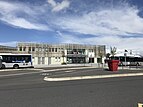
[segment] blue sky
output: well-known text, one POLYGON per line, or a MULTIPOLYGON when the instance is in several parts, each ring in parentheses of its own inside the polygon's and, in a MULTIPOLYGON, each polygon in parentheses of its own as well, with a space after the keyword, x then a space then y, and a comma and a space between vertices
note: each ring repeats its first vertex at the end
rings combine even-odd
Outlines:
POLYGON ((77 43, 86 44, 103 45, 107 45, 107 47, 114 46, 119 49, 138 50, 141 52, 143 51, 143 9, 142 4, 143 6, 143 0, 0 0, 0 44, 5 45, 15 46, 17 42, 28 42, 61 43, 77 43))

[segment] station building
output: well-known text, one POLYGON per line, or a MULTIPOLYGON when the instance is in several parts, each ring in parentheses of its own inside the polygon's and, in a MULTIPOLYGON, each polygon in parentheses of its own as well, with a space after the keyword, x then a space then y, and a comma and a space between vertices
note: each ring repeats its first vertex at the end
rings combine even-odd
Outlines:
POLYGON ((66 64, 89 63, 100 63, 104 62, 104 58, 106 53, 105 45, 91 45, 73 44, 55 44, 37 43, 28 43, 22 42, 17 44, 17 52, 19 53, 32 54, 33 58, 33 64, 36 65, 42 64, 46 65, 55 64, 63 64, 68 63, 66 64))

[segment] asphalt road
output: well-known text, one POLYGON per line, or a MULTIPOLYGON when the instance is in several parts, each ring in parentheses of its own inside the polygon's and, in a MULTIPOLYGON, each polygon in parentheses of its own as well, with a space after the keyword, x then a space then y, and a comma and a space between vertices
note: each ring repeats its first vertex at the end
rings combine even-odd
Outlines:
POLYGON ((114 78, 103 79, 83 80, 75 81, 53 82, 49 82, 43 81, 44 76, 43 73, 37 73, 35 74, 22 75, 12 76, 0 77, 0 107, 137 107, 137 103, 142 102, 143 102, 143 76, 137 77, 114 78))

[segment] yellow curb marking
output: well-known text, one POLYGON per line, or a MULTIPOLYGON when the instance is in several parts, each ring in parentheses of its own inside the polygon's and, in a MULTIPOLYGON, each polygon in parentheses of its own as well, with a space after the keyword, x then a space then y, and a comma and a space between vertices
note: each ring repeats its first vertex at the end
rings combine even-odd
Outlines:
POLYGON ((142 103, 138 103, 138 107, 143 107, 143 104, 142 103))

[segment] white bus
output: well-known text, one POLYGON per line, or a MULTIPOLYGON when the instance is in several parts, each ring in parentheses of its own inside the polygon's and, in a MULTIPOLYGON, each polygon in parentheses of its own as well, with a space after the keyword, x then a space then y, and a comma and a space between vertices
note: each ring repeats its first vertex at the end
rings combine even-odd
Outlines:
POLYGON ((132 67, 132 65, 136 66, 140 66, 143 65, 143 57, 138 55, 133 55, 123 56, 119 56, 115 55, 114 58, 115 59, 120 60, 119 66, 120 65, 131 65, 132 67))
POLYGON ((32 62, 32 55, 30 54, 19 54, 5 53, 0 53, 0 57, 2 61, 2 67, 0 67, 4 69, 5 68, 13 68, 17 69, 23 67, 33 67, 32 62))

